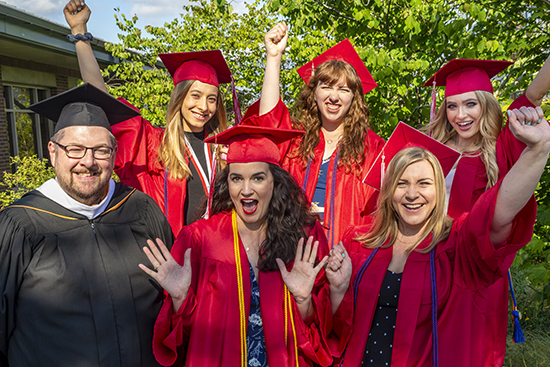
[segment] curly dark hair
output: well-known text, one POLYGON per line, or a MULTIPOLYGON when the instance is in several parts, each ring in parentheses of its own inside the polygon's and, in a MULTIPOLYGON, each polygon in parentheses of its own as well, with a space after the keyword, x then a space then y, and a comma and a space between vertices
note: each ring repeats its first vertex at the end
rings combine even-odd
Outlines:
POLYGON ((349 110, 343 119, 344 129, 342 140, 340 144, 340 158, 338 162, 338 167, 345 166, 347 172, 352 171, 360 175, 360 168, 365 158, 365 153, 369 148, 369 141, 365 142, 365 137, 368 137, 370 114, 369 108, 365 101, 361 81, 354 69, 349 63, 338 60, 332 60, 321 64, 317 68, 314 75, 307 85, 303 87, 293 111, 293 127, 307 132, 299 140, 300 144, 290 157, 294 159, 301 159, 304 165, 307 164, 309 157, 314 157, 313 151, 320 141, 321 118, 315 97, 316 90, 319 82, 326 83, 332 85, 338 82, 344 75, 347 86, 353 91, 353 99, 349 110))
MULTIPOLYGON (((275 259, 280 257, 286 265, 295 258, 298 240, 307 236, 307 228, 313 226, 319 216, 310 212, 310 205, 302 190, 287 171, 276 165, 268 163, 270 171, 273 176, 274 182, 273 193, 267 213, 266 240, 260 245, 259 256, 259 269, 265 272, 279 270, 275 259)), ((234 206, 230 196, 228 183, 229 165, 216 175, 214 187, 211 215, 232 210, 234 206)))

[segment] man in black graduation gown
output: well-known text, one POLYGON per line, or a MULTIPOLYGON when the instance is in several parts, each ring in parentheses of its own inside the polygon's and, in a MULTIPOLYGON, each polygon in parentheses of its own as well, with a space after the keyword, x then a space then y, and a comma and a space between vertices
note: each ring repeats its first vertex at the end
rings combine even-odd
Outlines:
POLYGON ((87 84, 31 106, 33 110, 57 122, 55 133, 48 145, 51 160, 56 172, 56 178, 48 181, 0 213, 0 365, 13 367, 38 366, 158 366, 152 352, 153 326, 162 302, 163 292, 137 265, 148 261, 142 250, 148 238, 160 238, 170 245, 173 241, 172 232, 160 209, 150 197, 111 179, 116 151, 116 141, 110 132, 110 125, 137 115, 135 111, 103 92, 87 84))

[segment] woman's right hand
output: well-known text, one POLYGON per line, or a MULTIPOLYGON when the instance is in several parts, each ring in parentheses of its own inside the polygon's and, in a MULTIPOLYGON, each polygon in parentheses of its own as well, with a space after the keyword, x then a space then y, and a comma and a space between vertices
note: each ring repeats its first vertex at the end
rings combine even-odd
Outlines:
POLYGON ((352 274, 352 262, 342 242, 333 246, 325 271, 331 287, 331 289, 345 293, 349 285, 352 274))
POLYGON ((63 10, 65 18, 67 22, 70 27, 73 34, 77 34, 79 33, 83 34, 87 32, 87 23, 91 14, 90 8, 85 4, 84 0, 70 0, 65 6, 63 10))
POLYGON ((170 295, 172 299, 175 312, 177 311, 186 299, 191 282, 192 272, 190 257, 191 253, 191 249, 187 249, 184 255, 184 263, 181 267, 174 259, 167 248, 161 240, 156 238, 157 245, 151 240, 147 241, 149 248, 144 247, 143 250, 153 266, 154 271, 142 264, 138 266, 146 273, 156 280, 170 295))
POLYGON ((352 274, 352 264, 351 259, 341 241, 336 245, 334 245, 326 267, 325 272, 330 285, 330 296, 329 294, 333 314, 335 314, 339 307, 349 287, 352 274))
POLYGON ((281 57, 285 50, 288 38, 288 28, 284 21, 277 24, 265 34, 265 44, 268 57, 281 57))

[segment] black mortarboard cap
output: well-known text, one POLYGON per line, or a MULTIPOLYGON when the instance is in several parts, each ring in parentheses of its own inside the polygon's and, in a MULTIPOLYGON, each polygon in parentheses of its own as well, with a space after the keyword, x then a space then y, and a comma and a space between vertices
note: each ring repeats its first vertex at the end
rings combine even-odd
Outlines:
POLYGON ((139 115, 138 111, 126 105, 109 94, 88 83, 69 90, 29 106, 29 109, 53 121, 57 122, 55 129, 54 134, 65 127, 74 126, 101 126, 111 131, 110 126, 139 115))

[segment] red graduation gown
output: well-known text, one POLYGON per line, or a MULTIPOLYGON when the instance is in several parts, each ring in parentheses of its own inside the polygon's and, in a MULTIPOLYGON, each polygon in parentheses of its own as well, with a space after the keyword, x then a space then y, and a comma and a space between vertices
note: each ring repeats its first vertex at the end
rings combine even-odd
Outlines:
MULTIPOLYGON (((346 167, 342 166, 337 169, 336 177, 332 177, 336 150, 332 155, 329 162, 329 169, 327 173, 327 187, 325 195, 323 226, 329 227, 331 195, 331 187, 333 180, 336 180, 334 204, 334 227, 330 236, 327 227, 325 231, 329 242, 337 243, 342 239, 346 229, 350 226, 362 224, 365 217, 375 209, 378 192, 369 186, 362 183, 362 180, 377 157, 384 144, 384 140, 370 129, 365 137, 367 149, 364 155, 364 159, 359 175, 352 172, 346 172, 346 167)), ((245 118, 250 117, 249 123, 269 127, 275 127, 288 129, 292 128, 289 111, 280 99, 278 104, 269 112, 259 118, 259 101, 247 109, 245 118)), ((301 139, 294 139, 289 142, 280 146, 283 159, 282 165, 294 178, 302 188, 306 178, 307 167, 300 158, 289 159, 289 155, 299 146, 301 139)), ((325 147, 325 142, 322 131, 320 133, 320 141, 314 150, 315 158, 312 162, 305 190, 306 197, 311 201, 316 187, 325 147)))
MULTIPOLYGON (((165 213, 164 190, 165 169, 158 159, 158 150, 164 134, 164 129, 153 127, 148 121, 139 116, 112 126, 112 131, 117 140, 118 148, 115 163, 115 171, 122 182, 151 196, 166 216, 172 228, 173 234, 177 235, 184 224, 184 206, 186 194, 186 180, 178 180, 168 177, 167 183, 168 189, 168 213, 165 213)), ((118 99, 136 110, 138 109, 122 98, 118 99)))
MULTIPOLYGON (((153 340, 153 349, 157 361, 164 365, 171 365, 177 359, 177 347, 189 340, 185 367, 209 366, 240 367, 240 319, 235 256, 234 252, 231 213, 217 214, 208 220, 201 220, 183 228, 172 249, 175 260, 182 264, 185 250, 191 247, 192 281, 188 295, 178 312, 174 315, 170 296, 166 297, 156 322, 153 340)), ((268 361, 269 366, 295 366, 294 346, 292 329, 289 322, 287 336, 289 345, 285 344, 284 285, 279 271, 259 272, 260 303, 268 361)), ((331 318, 331 307, 328 298, 328 283, 322 270, 316 281, 312 297, 314 315, 307 323, 303 321, 293 299, 292 308, 298 347, 299 366, 311 366, 315 363, 324 366, 330 365, 332 359, 325 340, 327 323, 331 318)), ((251 287, 246 251, 239 239, 246 319, 247 323, 250 309, 251 287)), ((317 259, 322 259, 329 251, 320 225, 316 224, 310 232, 320 243, 317 259)))
MULTIPOLYGON (((484 344, 484 366, 488 367, 497 366, 502 366, 505 355, 507 330, 509 289, 507 278, 502 278, 488 288, 488 313, 484 344)), ((448 215, 453 218, 457 218, 464 213, 470 211, 477 200, 485 190, 488 183, 485 165, 480 156, 476 157, 464 157, 460 159, 453 183, 449 202, 448 215)), ((525 148, 525 144, 517 140, 506 124, 498 137, 496 145, 497 161, 499 168, 499 178, 503 178, 517 160, 525 148)), ((508 111, 522 106, 535 107, 524 94, 519 97, 509 106, 508 111)))
MULTIPOLYGON (((484 362, 484 346, 483 339, 488 317, 487 302, 487 286, 504 277, 517 251, 530 241, 536 216, 536 205, 533 198, 515 218, 512 231, 506 243, 496 250, 490 241, 489 232, 494 212, 497 191, 500 186, 500 182, 480 198, 471 212, 456 219, 448 239, 439 243, 436 248, 435 258, 437 286, 438 316, 439 365, 447 367, 481 367, 484 362)), ((392 355, 391 367, 432 367, 431 285, 429 253, 421 253, 414 251, 407 260, 402 278, 392 355)), ((377 297, 385 274, 392 257, 392 248, 380 248, 365 272, 358 291, 357 308, 353 313, 353 291, 351 286, 334 318, 333 336, 340 337, 330 340, 335 355, 340 356, 347 341, 348 343, 343 366, 360 366, 377 301, 377 297)), ((353 268, 352 284, 360 267, 372 251, 359 244, 354 238, 358 234, 370 231, 370 224, 352 229, 348 232, 344 244, 352 256, 353 268)), ((419 248, 429 245, 429 237, 419 248)))

